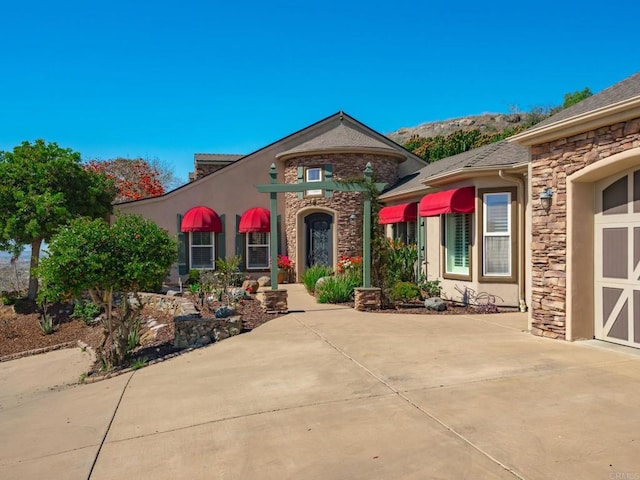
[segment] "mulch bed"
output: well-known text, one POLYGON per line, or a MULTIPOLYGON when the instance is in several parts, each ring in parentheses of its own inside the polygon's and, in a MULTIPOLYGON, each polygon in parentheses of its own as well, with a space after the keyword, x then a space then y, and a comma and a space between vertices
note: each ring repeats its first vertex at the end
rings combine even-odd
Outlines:
POLYGON ((477 314, 502 313, 508 311, 513 311, 513 309, 498 308, 494 306, 478 305, 480 306, 464 305, 450 301, 446 301, 447 309, 443 311, 438 311, 430 310, 424 307, 424 301, 414 302, 398 304, 392 307, 379 309, 374 312, 378 313, 382 313, 430 315, 454 315, 477 314))
MULTIPOLYGON (((49 313, 54 316, 56 327, 53 334, 43 335, 39 325, 40 313, 17 314, 11 306, 0 305, 0 362, 16 358, 25 353, 40 353, 63 346, 77 345, 79 341, 95 350, 102 339, 102 324, 87 325, 80 319, 71 318, 72 309, 70 305, 58 304, 49 308, 49 313)), ((181 350, 173 346, 174 334, 173 316, 146 307, 142 310, 141 345, 131 352, 128 362, 120 368, 119 372, 129 371, 132 365, 149 364, 180 354, 181 350), (151 320, 164 325, 153 334, 148 325, 151 320)), ((237 309, 243 320, 243 334, 281 315, 264 313, 260 302, 254 298, 238 301, 237 309)), ((200 312, 203 318, 215 317, 215 309, 224 304, 220 302, 209 302, 200 312)), ((88 379, 104 376, 99 364, 94 364, 88 375, 88 379)), ((115 372, 111 372, 106 376, 112 376, 115 372)))

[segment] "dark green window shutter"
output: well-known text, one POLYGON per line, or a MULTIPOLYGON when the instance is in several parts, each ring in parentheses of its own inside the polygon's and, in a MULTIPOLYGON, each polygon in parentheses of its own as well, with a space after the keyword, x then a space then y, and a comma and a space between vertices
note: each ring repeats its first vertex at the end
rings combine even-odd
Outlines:
POLYGON ((282 247, 282 230, 281 219, 281 215, 277 215, 277 253, 279 254, 283 254, 282 247))
POLYGON ((241 258, 240 270, 244 270, 245 259, 244 258, 243 238, 243 234, 239 232, 239 228, 241 217, 240 215, 236 215, 235 240, 235 255, 241 258))
POLYGON ((222 227, 220 232, 216 234, 217 246, 217 258, 222 259, 226 259, 226 248, 225 229, 226 231, 225 224, 225 215, 219 215, 222 227))
MULTIPOLYGON (((304 181, 304 167, 302 166, 298 166, 297 169, 297 183, 303 183, 304 181)), ((298 199, 303 199, 304 197, 304 192, 298 192, 298 199)))
MULTIPOLYGON (((325 164, 323 168, 324 170, 324 180, 328 181, 332 181, 333 177, 332 164, 325 164)), ((325 194, 325 198, 331 198, 333 195, 333 190, 325 190, 324 193, 325 194)))
POLYGON ((179 275, 184 275, 188 273, 187 265, 186 244, 186 237, 185 233, 181 232, 182 215, 177 213, 177 225, 178 257, 178 271, 179 275))

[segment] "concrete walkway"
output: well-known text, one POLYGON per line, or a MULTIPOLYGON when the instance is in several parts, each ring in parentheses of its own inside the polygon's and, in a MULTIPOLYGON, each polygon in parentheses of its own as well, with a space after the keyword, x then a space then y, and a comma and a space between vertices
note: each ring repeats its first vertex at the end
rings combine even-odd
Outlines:
POLYGON ((526 315, 431 316, 359 313, 347 308, 316 304, 299 285, 289 285, 290 314, 248 333, 138 371, 94 384, 38 392, 26 402, 9 402, 18 368, 9 377, 0 374, 3 404, 0 410, 0 478, 7 479, 47 478, 100 480, 105 479, 463 479, 640 478, 640 357, 635 350, 605 348, 598 342, 569 343, 538 338, 526 333, 526 315))

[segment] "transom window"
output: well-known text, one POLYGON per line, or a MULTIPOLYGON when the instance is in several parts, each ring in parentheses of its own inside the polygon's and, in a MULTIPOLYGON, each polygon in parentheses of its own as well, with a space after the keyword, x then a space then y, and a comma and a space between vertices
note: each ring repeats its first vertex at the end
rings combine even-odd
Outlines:
POLYGON ((246 249, 247 269, 265 269, 269 267, 270 250, 269 247, 269 232, 250 232, 246 234, 246 249))
POLYGON ((471 219, 471 214, 463 214, 456 213, 452 214, 446 214, 444 222, 445 226, 445 273, 457 276, 470 277, 470 253, 469 249, 471 233, 470 231, 471 219))
MULTIPOLYGON (((323 169, 319 167, 310 167, 305 170, 305 182, 319 182, 323 181, 323 169)), ((307 190, 306 193, 307 196, 318 196, 322 195, 322 189, 313 189, 311 190, 307 190)))
POLYGON ((190 269, 210 269, 214 268, 214 238, 212 232, 190 232, 190 269))

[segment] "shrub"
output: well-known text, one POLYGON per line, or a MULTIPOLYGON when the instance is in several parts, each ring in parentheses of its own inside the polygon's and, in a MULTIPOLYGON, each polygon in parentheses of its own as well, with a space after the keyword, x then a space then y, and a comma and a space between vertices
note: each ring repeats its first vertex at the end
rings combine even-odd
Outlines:
POLYGON ((416 244, 407 245, 400 240, 393 240, 389 239, 386 246, 388 251, 386 256, 387 268, 387 284, 392 286, 399 282, 415 282, 416 278, 417 250, 416 244))
POLYGON ((135 215, 119 215, 112 225, 100 220, 78 219, 73 221, 53 237, 49 243, 49 256, 42 259, 37 271, 43 284, 42 296, 56 300, 74 297, 78 298, 87 290, 94 303, 104 309, 103 328, 103 338, 97 350, 98 361, 108 369, 122 365, 129 352, 129 336, 131 331, 139 327, 139 315, 142 305, 137 293, 151 288, 161 282, 170 266, 177 258, 177 245, 166 232, 151 221, 135 215))
POLYGON ((354 295, 354 289, 360 285, 360 279, 358 274, 344 274, 327 278, 321 285, 318 292, 318 303, 343 303, 352 300, 354 295))
POLYGON ((197 269, 193 269, 189 270, 188 275, 187 284, 190 285, 200 283, 201 271, 197 269))
POLYGON ((315 293, 315 286, 319 278, 330 276, 332 272, 331 268, 329 266, 321 265, 314 265, 307 269, 302 277, 302 281, 306 288, 310 293, 315 293))
POLYGON ((425 298, 436 297, 440 297, 441 293, 441 288, 440 281, 438 280, 429 281, 425 279, 423 279, 419 282, 419 286, 425 298))
POLYGON ((82 320, 86 325, 90 325, 94 322, 95 318, 99 315, 101 310, 98 306, 91 302, 87 302, 82 300, 75 304, 73 313, 71 318, 77 318, 82 320))
POLYGON ((17 299, 16 293, 3 291, 0 295, 0 301, 1 301, 3 305, 14 305, 17 299))
POLYGON ((420 296, 420 290, 418 286, 410 282, 398 282, 393 285, 391 291, 391 295, 394 300, 399 300, 404 302, 408 302, 417 298, 420 296))
POLYGON ((42 308, 42 312, 39 320, 39 324, 40 328, 44 335, 49 335, 53 333, 55 329, 55 326, 53 318, 48 312, 48 305, 43 301, 42 308))

